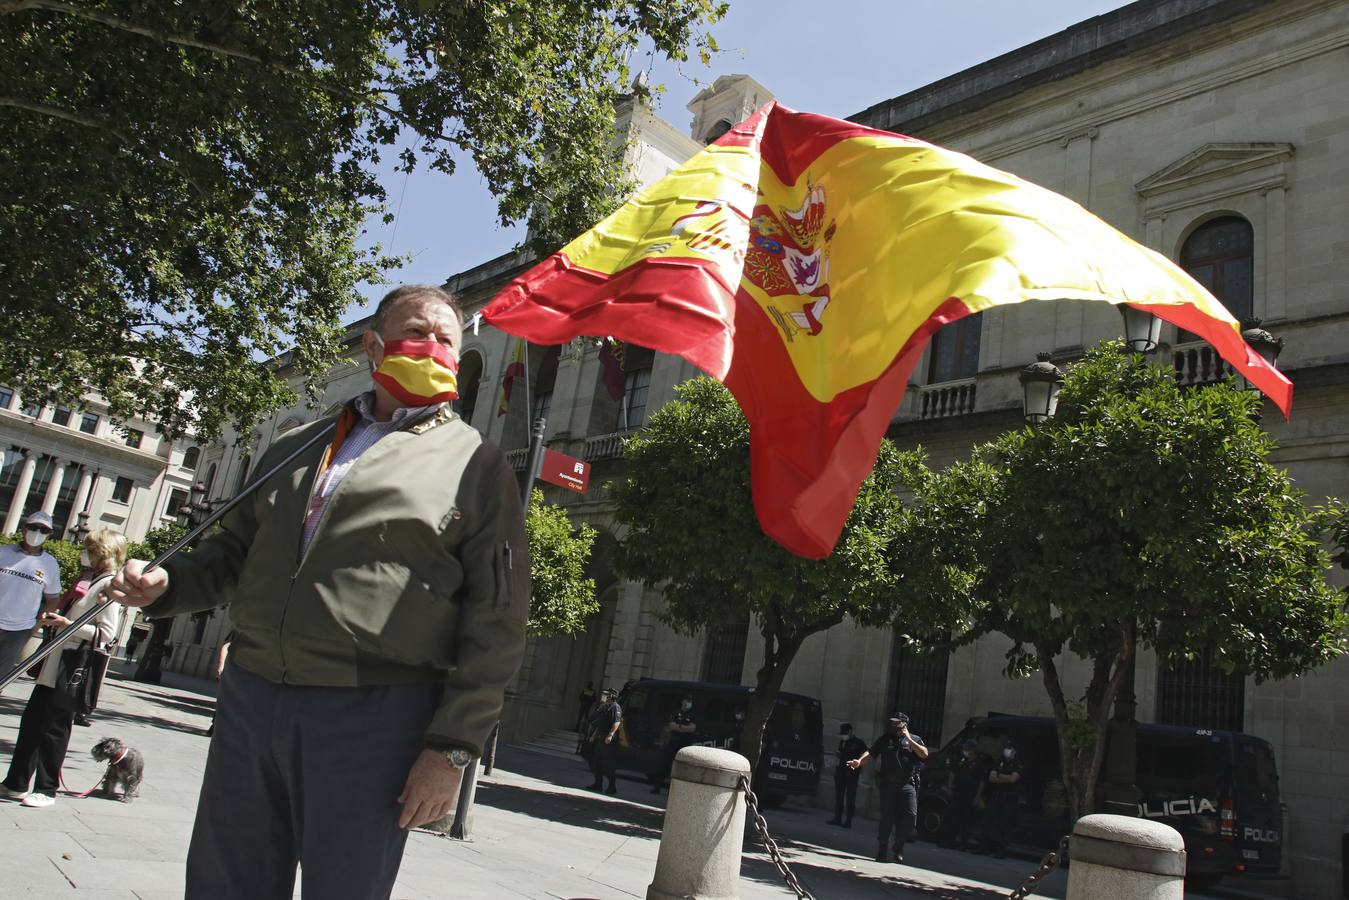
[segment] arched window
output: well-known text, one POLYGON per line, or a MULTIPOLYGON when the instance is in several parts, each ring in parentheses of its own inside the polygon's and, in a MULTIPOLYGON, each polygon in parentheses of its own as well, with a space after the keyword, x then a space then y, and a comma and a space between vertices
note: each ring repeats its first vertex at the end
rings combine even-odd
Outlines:
POLYGON ((213 462, 208 468, 206 476, 204 480, 205 496, 210 499, 217 471, 217 463, 213 462))
POLYGON ((200 448, 196 446, 192 446, 185 451, 181 465, 185 469, 195 471, 199 463, 200 452, 200 448))
MULTIPOLYGON (((1187 238, 1180 252, 1180 265, 1197 281, 1210 291, 1239 322, 1253 317, 1253 231, 1249 222, 1239 216, 1223 216, 1204 223, 1187 238)), ((1196 335, 1181 331, 1180 342, 1199 340, 1196 335)))
POLYGON ((715 123, 708 131, 705 138, 705 143, 709 144, 715 141, 728 132, 733 127, 733 123, 726 119, 722 119, 715 123))
POLYGON ((471 425, 480 388, 484 365, 481 354, 473 350, 462 353, 458 378, 459 396, 451 405, 466 423, 471 425))

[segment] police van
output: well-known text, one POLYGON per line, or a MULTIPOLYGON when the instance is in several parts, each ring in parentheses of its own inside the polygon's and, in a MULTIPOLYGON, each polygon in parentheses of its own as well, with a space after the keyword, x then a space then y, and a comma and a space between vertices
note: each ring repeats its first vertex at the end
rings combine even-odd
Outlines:
MULTIPOLYGON (((754 689, 738 685, 651 679, 645 678, 625 685, 618 698, 624 714, 616 768, 645 775, 661 769, 665 751, 662 741, 667 723, 686 695, 693 700, 692 714, 696 729, 689 743, 739 751, 740 716, 746 711, 754 689)), ((788 795, 814 795, 823 766, 823 728, 820 702, 814 698, 781 691, 766 728, 761 763, 756 768, 754 788, 768 806, 780 802, 788 795)))
MULTIPOLYGON (((1137 727, 1136 783, 1141 795, 1137 814, 1175 827, 1184 838, 1187 852, 1187 879, 1195 889, 1216 884, 1223 876, 1242 872, 1275 873, 1281 868, 1282 816, 1277 771, 1271 746, 1260 738, 1236 732, 1139 723, 1137 727)), ((1012 835, 1015 843, 1050 849, 1069 829, 1066 792, 1061 778, 1055 723, 1052 718, 994 715, 971 719, 960 732, 929 758, 920 795, 919 829, 924 838, 939 839, 944 829, 951 788, 950 772, 963 740, 975 739, 980 754, 992 765, 1006 737, 1015 741, 1023 768, 1019 820, 1012 835)))

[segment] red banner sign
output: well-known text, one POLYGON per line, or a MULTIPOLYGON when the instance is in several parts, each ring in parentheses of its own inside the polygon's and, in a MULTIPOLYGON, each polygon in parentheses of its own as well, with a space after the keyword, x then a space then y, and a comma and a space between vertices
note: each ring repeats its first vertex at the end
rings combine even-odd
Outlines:
POLYGON ((568 455, 545 448, 542 455, 541 467, 538 477, 547 482, 582 494, 587 490, 591 465, 568 455))

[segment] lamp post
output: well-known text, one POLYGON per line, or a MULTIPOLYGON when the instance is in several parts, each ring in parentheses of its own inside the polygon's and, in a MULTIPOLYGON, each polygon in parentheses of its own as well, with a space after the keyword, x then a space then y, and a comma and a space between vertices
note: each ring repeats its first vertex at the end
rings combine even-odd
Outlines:
POLYGON ((1063 372, 1050 361, 1050 353, 1040 351, 1037 355, 1037 361, 1023 368, 1018 377, 1023 389, 1023 419, 1029 424, 1037 424, 1053 416, 1057 409, 1058 395, 1063 383, 1063 372))
POLYGON ((92 531, 88 523, 89 515, 88 511, 82 511, 77 514, 77 524, 70 529, 70 536, 71 542, 78 546, 82 546, 88 534, 92 531))
MULTIPOLYGON (((166 656, 167 643, 175 621, 172 617, 154 620, 150 637, 140 664, 134 676, 134 680, 145 683, 158 684, 162 681, 163 663, 166 656)), ((190 530, 204 522, 210 515, 212 504, 205 499, 206 491, 203 482, 199 481, 190 488, 188 501, 177 512, 178 524, 190 530)))
MULTIPOLYGON (((1272 367, 1276 366, 1278 357, 1284 346, 1283 338, 1276 336, 1262 326, 1262 319, 1253 318, 1244 322, 1241 335, 1244 341, 1272 367)), ((1244 390, 1258 393, 1258 389, 1251 385, 1248 380, 1243 377, 1239 377, 1239 386, 1244 390)))
POLYGON ((1124 322, 1126 348, 1132 352, 1142 354, 1151 353, 1158 347, 1160 340, 1161 320, 1150 313, 1135 308, 1127 304, 1120 304, 1118 308, 1122 315, 1124 322))

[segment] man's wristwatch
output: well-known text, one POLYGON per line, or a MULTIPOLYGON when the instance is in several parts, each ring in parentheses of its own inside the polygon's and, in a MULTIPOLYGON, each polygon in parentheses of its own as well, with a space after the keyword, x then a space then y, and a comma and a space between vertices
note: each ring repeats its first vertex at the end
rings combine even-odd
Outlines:
POLYGON ((473 762, 475 757, 470 751, 460 748, 455 748, 450 750, 441 751, 450 764, 457 769, 463 769, 473 762))

